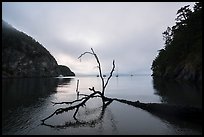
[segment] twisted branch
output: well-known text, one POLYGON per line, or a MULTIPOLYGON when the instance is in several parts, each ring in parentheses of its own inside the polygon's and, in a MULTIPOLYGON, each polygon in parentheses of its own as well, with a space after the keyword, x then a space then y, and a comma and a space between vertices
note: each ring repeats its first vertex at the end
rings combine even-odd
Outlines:
POLYGON ((71 106, 64 108, 59 108, 54 112, 50 115, 42 120, 41 120, 43 123, 48 119, 55 115, 62 114, 60 113, 66 112, 71 110, 76 109, 76 110, 73 116, 75 120, 77 120, 76 117, 77 112, 78 112, 80 107, 85 105, 85 104, 90 98, 97 97, 101 97, 103 103, 103 107, 108 105, 104 102, 109 101, 107 104, 109 104, 114 100, 109 98, 108 98, 104 96, 105 89, 109 81, 112 76, 113 72, 115 68, 115 62, 113 59, 113 66, 109 76, 105 84, 104 83, 104 79, 102 73, 101 65, 98 57, 95 53, 93 49, 91 47, 91 51, 93 52, 85 52, 81 54, 78 58, 79 59, 86 54, 90 54, 94 56, 98 64, 99 74, 101 79, 102 87, 102 91, 97 91, 93 88, 95 87, 89 88, 90 91, 93 91, 93 93, 89 95, 82 94, 79 94, 78 88, 79 82, 79 80, 77 80, 77 87, 76 91, 77 93, 77 97, 79 97, 79 95, 81 95, 85 96, 83 98, 79 99, 78 98, 76 100, 69 102, 52 102, 54 105, 59 104, 69 104, 71 105, 76 102, 81 102, 76 105, 72 106, 71 106), (97 94, 99 95, 96 95, 97 94))
POLYGON ((107 107, 112 101, 111 99, 110 102, 109 100, 106 104, 105 102, 105 105, 98 108, 98 109, 102 108, 102 109, 99 116, 95 119, 90 120, 92 121, 87 121, 79 120, 75 118, 73 118, 77 121, 73 122, 65 122, 65 124, 63 125, 54 125, 43 123, 41 124, 52 128, 59 129, 63 129, 67 127, 73 127, 84 126, 88 126, 92 127, 92 126, 97 124, 102 122, 100 121, 103 119, 105 110, 107 107))
POLYGON ((89 52, 85 52, 81 54, 78 58, 79 60, 83 55, 87 54, 89 54, 93 55, 93 53, 89 52))
MULTIPOLYGON (((109 76, 104 87, 104 91, 109 81, 112 76, 113 72, 115 68, 115 61, 113 59, 113 66, 109 76)), ((104 96, 104 93, 103 94, 104 96)))
MULTIPOLYGON (((44 124, 44 121, 50 118, 55 115, 62 114, 60 113, 66 112, 70 110, 76 109, 75 113, 74 114, 73 116, 76 120, 76 117, 75 117, 80 107, 85 105, 86 102, 91 98, 96 97, 93 95, 99 94, 102 98, 102 96, 101 92, 97 91, 93 92, 95 93, 90 94, 90 95, 83 98, 80 100, 84 100, 82 102, 76 105, 64 108, 59 108, 49 116, 41 120, 44 124)), ((76 100, 72 102, 70 103, 76 102, 76 100)), ((67 102, 65 103, 69 103, 71 102, 67 102)), ((78 99, 77 101, 79 101, 78 99)))
MULTIPOLYGON (((72 104, 76 102, 83 101, 81 100, 86 99, 86 97, 83 97, 83 98, 69 102, 50 102, 54 104, 52 105, 61 104, 72 104)), ((87 96, 88 96, 88 95, 87 94, 87 96)))
POLYGON ((93 54, 98 64, 99 74, 99 75, 101 79, 102 85, 101 83, 102 89, 102 93, 104 96, 104 89, 105 91, 104 86, 104 81, 102 73, 101 65, 99 59, 92 48, 91 49, 93 54))

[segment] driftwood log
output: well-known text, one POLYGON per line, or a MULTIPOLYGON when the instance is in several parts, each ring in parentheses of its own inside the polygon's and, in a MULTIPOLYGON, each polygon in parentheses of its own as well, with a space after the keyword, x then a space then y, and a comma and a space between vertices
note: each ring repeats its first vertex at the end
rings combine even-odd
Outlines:
POLYGON ((97 91, 94 87, 88 89, 92 92, 92 93, 88 95, 84 94, 80 94, 79 90, 78 89, 79 84, 79 80, 77 80, 77 90, 76 88, 77 95, 77 99, 73 101, 69 102, 51 102, 55 105, 63 104, 67 104, 69 106, 64 108, 59 108, 47 117, 41 120, 42 121, 42 125, 45 125, 54 128, 62 128, 70 126, 83 125, 97 124, 103 117, 105 110, 105 108, 109 105, 114 101, 118 101, 118 102, 127 104, 135 107, 140 108, 151 113, 152 114, 157 116, 168 120, 170 118, 188 121, 193 123, 200 124, 202 123, 202 108, 200 108, 189 106, 174 105, 161 103, 142 103, 138 101, 135 101, 135 102, 122 99, 105 97, 104 93, 109 81, 113 74, 115 67, 115 63, 114 59, 112 64, 113 66, 109 75, 106 81, 104 79, 99 59, 92 48, 91 47, 91 52, 85 52, 79 56, 79 60, 83 55, 88 54, 90 54, 94 56, 98 64, 99 74, 101 81, 101 91, 97 91), (99 118, 88 122, 77 119, 76 115, 81 107, 85 106, 87 101, 98 96, 102 100, 101 113, 99 118), (45 123, 46 120, 56 115, 66 112, 70 111, 71 110, 75 110, 73 117, 76 121, 71 123, 68 122, 64 125, 56 125, 56 126, 45 123), (83 96, 80 98, 79 100, 79 96, 83 96))
POLYGON ((170 104, 162 103, 142 103, 138 101, 134 101, 136 102, 120 99, 113 99, 122 103, 123 103, 136 107, 140 108, 151 113, 152 114, 166 119, 171 118, 188 121, 191 122, 198 124, 202 124, 202 108, 193 106, 181 105, 170 104))

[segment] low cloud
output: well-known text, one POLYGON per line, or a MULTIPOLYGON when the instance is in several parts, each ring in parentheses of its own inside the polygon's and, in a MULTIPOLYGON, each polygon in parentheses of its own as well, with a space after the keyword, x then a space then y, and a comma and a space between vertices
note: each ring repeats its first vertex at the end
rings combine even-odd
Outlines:
POLYGON ((88 3, 76 3, 72 2, 62 3, 43 3, 9 2, 3 2, 2 7, 2 19, 6 21, 13 26, 31 36, 41 43, 56 59, 59 65, 60 64, 66 65, 77 74, 84 74, 97 73, 96 64, 95 59, 91 56, 84 57, 82 63, 77 58, 80 54, 86 51, 90 51, 90 47, 94 49, 101 60, 104 72, 109 72, 112 65, 112 60, 115 59, 117 68, 120 73, 151 73, 151 63, 157 54, 157 50, 161 49, 164 45, 162 38, 162 32, 169 26, 173 26, 175 21, 177 10, 188 4, 192 5, 195 3, 189 2, 144 2, 146 3, 138 2, 99 3, 98 2, 88 3))

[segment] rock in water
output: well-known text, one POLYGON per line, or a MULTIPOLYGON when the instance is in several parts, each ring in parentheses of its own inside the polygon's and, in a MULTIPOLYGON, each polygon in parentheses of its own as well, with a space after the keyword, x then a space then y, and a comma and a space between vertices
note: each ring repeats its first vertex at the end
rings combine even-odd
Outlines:
POLYGON ((38 42, 31 37, 22 32, 20 32, 4 21, 2 19, 2 77, 6 78, 7 77, 53 77, 61 75, 66 76, 73 76, 75 75, 68 67, 59 65, 58 64, 54 57, 38 42))

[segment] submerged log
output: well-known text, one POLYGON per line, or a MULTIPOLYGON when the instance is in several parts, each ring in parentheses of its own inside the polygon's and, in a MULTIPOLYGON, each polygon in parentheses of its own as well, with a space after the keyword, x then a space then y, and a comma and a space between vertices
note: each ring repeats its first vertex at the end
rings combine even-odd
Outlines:
POLYGON ((116 99, 116 98, 113 100, 119 101, 119 102, 134 106, 135 107, 137 107, 147 111, 157 116, 165 118, 174 118, 191 122, 199 124, 202 124, 202 108, 191 106, 177 105, 173 104, 159 103, 142 103, 138 101, 134 101, 136 102, 120 99, 116 99))

